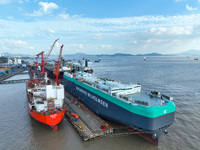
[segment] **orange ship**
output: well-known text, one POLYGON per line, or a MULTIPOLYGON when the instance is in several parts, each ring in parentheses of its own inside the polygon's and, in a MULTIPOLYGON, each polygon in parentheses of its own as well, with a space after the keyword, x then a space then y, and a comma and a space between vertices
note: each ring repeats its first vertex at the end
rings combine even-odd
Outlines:
POLYGON ((26 86, 27 92, 27 98, 28 102, 29 112, 33 118, 40 122, 48 125, 51 126, 53 131, 57 131, 57 126, 64 116, 65 112, 64 101, 64 86, 60 84, 58 85, 52 85, 47 79, 41 80, 43 79, 31 79, 27 82, 26 86))

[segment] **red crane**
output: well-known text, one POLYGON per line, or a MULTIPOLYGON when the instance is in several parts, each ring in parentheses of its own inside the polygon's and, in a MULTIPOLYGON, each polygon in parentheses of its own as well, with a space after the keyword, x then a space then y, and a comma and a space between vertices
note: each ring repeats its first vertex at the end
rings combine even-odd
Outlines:
POLYGON ((55 44, 59 39, 59 38, 55 40, 48 53, 46 57, 45 58, 44 64, 45 63, 46 63, 52 51, 54 46, 55 46, 55 44))
POLYGON ((38 67, 38 57, 36 57, 35 67, 36 66, 35 68, 37 71, 38 67))
POLYGON ((44 68, 44 63, 45 65, 43 55, 44 51, 43 51, 35 56, 39 57, 41 54, 41 64, 40 64, 42 71, 41 70, 41 75, 45 73, 44 68))
POLYGON ((55 62, 55 69, 53 73, 54 73, 56 77, 56 81, 57 85, 59 85, 58 81, 58 77, 60 72, 59 70, 60 68, 60 64, 62 52, 62 49, 64 45, 62 45, 60 49, 59 58, 58 56, 58 60, 59 61, 55 62))

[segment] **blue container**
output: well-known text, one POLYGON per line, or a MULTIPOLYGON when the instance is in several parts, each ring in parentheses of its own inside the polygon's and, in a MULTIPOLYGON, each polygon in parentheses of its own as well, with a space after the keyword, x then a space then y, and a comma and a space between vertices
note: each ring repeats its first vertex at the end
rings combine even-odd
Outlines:
POLYGON ((76 122, 79 121, 75 118, 71 119, 76 122))

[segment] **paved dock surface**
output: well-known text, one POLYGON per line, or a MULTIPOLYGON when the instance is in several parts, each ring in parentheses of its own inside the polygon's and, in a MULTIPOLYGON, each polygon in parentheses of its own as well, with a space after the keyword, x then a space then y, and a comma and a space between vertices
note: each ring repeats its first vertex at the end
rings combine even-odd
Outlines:
POLYGON ((75 128, 76 128, 80 135, 83 139, 85 141, 97 138, 108 134, 113 133, 113 127, 112 127, 109 125, 101 118, 95 114, 83 104, 81 102, 77 101, 73 103, 72 103, 75 99, 69 93, 65 92, 65 96, 66 96, 65 100, 66 106, 67 109, 66 114, 70 123, 72 123, 75 128), (74 115, 73 117, 72 113, 78 114, 79 118, 77 121, 73 121, 74 115), (101 128, 104 127, 104 129, 101 128))

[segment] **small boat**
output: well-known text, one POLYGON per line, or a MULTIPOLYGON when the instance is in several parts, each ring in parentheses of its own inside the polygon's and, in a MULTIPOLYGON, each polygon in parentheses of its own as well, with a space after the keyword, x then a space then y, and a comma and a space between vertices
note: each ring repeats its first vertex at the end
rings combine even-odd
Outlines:
POLYGON ((96 60, 93 62, 100 62, 102 60, 98 59, 100 60, 96 60))

